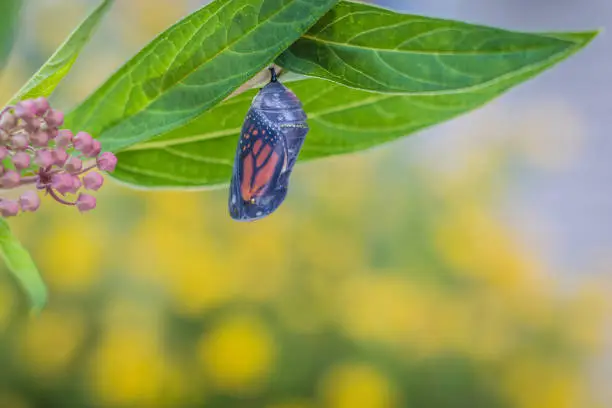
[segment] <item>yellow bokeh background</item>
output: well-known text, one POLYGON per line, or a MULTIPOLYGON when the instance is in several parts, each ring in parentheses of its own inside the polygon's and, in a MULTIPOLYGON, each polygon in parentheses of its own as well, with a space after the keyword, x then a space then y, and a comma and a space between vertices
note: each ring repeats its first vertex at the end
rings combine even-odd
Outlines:
MULTIPOLYGON (((288 200, 274 216, 253 224, 233 223, 226 214, 226 190, 202 192, 145 192, 108 182, 99 196, 99 209, 84 216, 45 200, 41 212, 16 218, 11 225, 34 256, 50 289, 50 304, 38 318, 27 317, 25 300, 6 272, 0 280, 0 407, 114 407, 419 408, 600 408, 588 369, 602 351, 605 320, 610 311, 603 284, 585 277, 568 293, 556 282, 554 271, 538 253, 527 246, 497 211, 511 181, 504 175, 511 161, 547 168, 560 168, 572 159, 565 150, 546 149, 524 136, 529 128, 541 134, 556 131, 527 118, 519 133, 497 129, 504 109, 492 107, 486 118, 453 138, 495 132, 502 135, 456 151, 458 160, 449 168, 408 155, 408 140, 363 153, 298 165, 288 200)), ((53 100, 67 108, 84 97, 129 56, 166 27, 196 6, 191 1, 120 0, 95 41, 53 100), (123 41, 102 41, 106 34, 123 41)), ((3 81, 2 96, 7 98, 63 39, 94 3, 40 0, 39 5, 26 7, 26 14, 40 29, 22 37, 3 81), (52 11, 63 19, 47 19, 52 11)), ((578 122, 563 106, 556 115, 539 120, 578 122)))

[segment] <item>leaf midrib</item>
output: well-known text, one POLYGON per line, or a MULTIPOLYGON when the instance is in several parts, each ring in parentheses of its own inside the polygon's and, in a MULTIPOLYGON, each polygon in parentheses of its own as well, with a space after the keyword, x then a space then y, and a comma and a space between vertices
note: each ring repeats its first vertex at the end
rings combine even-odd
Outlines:
MULTIPOLYGON (((402 50, 391 48, 368 47, 359 45, 327 40, 314 36, 305 34, 300 38, 330 46, 344 48, 357 49, 363 51, 370 51, 380 53, 415 54, 413 55, 433 55, 437 56, 441 55, 458 56, 470 56, 487 54, 496 55, 512 54, 549 48, 557 48, 557 46, 549 45, 524 49, 513 51, 488 51, 484 52, 474 51, 430 51, 424 50, 420 51, 414 50, 402 50)), ((565 43, 569 46, 576 45, 576 42, 570 42, 559 39, 561 42, 565 43)))

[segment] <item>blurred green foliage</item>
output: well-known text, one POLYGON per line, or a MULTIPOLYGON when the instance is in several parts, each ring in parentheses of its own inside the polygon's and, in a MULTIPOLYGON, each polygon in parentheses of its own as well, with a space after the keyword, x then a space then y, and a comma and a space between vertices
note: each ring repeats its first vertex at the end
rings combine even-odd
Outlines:
POLYGON ((22 6, 22 0, 3 0, 0 4, 0 39, 2 39, 0 42, 0 69, 4 68, 8 60, 13 47, 18 28, 20 27, 20 21, 19 17, 22 6))

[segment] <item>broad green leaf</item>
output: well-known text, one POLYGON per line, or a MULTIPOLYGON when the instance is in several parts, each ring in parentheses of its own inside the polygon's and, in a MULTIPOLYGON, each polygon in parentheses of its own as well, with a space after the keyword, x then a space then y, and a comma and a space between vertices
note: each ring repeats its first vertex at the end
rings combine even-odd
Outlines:
POLYGON ((62 80, 69 72, 83 48, 89 41, 91 37, 96 30, 103 17, 112 5, 115 0, 104 0, 97 9, 82 22, 71 34, 68 38, 56 51, 34 76, 12 97, 11 104, 20 100, 44 96, 50 96, 62 80))
POLYGON ((47 299, 47 289, 40 275, 36 266, 29 253, 21 244, 12 233, 8 224, 5 220, 0 219, 0 253, 7 267, 12 273, 27 294, 30 300, 31 306, 33 312, 39 312, 45 306, 47 299))
POLYGON ((114 151, 153 138, 187 123, 222 100, 242 84, 264 68, 329 10, 337 0, 216 0, 178 23, 163 33, 120 69, 99 89, 69 115, 68 126, 76 130, 86 130, 100 138, 105 150, 114 151))
MULTIPOLYGON (((312 159, 362 150, 409 135, 419 130, 451 119, 481 106, 510 88, 536 75, 580 49, 596 34, 586 33, 568 37, 565 49, 553 55, 531 61, 511 72, 501 75, 481 84, 465 88, 407 94, 374 93, 350 88, 327 80, 309 79, 287 83, 302 101, 309 118, 310 130, 300 159, 312 159)), ((251 91, 224 102, 186 126, 149 142, 134 146, 118 154, 119 162, 114 177, 128 184, 148 188, 200 188, 226 184, 230 178, 235 150, 244 116, 256 91, 251 91)))
POLYGON ((571 38, 529 34, 447 20, 402 14, 371 5, 342 1, 276 60, 277 64, 291 71, 310 76, 327 79, 355 88, 390 93, 413 93, 458 91, 483 84, 564 52, 573 41, 571 38))
POLYGON ((0 0, 0 70, 4 68, 12 51, 16 36, 17 30, 19 26, 19 15, 22 6, 23 0, 0 0))

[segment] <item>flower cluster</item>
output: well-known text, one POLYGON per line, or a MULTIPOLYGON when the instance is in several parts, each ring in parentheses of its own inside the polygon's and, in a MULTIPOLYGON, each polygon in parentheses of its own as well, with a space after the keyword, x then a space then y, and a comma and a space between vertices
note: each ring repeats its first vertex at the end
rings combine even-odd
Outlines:
MULTIPOLYGON (((61 204, 75 206, 82 212, 96 208, 96 198, 90 195, 78 192, 83 188, 87 190, 96 191, 103 185, 104 179, 100 173, 90 170, 97 169, 111 173, 115 168, 118 159, 110 152, 101 153, 101 144, 86 132, 80 132, 75 135, 69 130, 60 128, 64 121, 63 113, 51 108, 47 99, 41 98, 22 101, 13 106, 9 106, 0 112, 0 189, 13 189, 31 184, 61 204), (77 198, 71 201, 67 198, 66 194, 73 194, 77 198)), ((5 217, 18 215, 19 211, 36 211, 40 205, 40 199, 36 191, 30 190, 21 194, 18 200, 0 198, 0 214, 5 217)))

